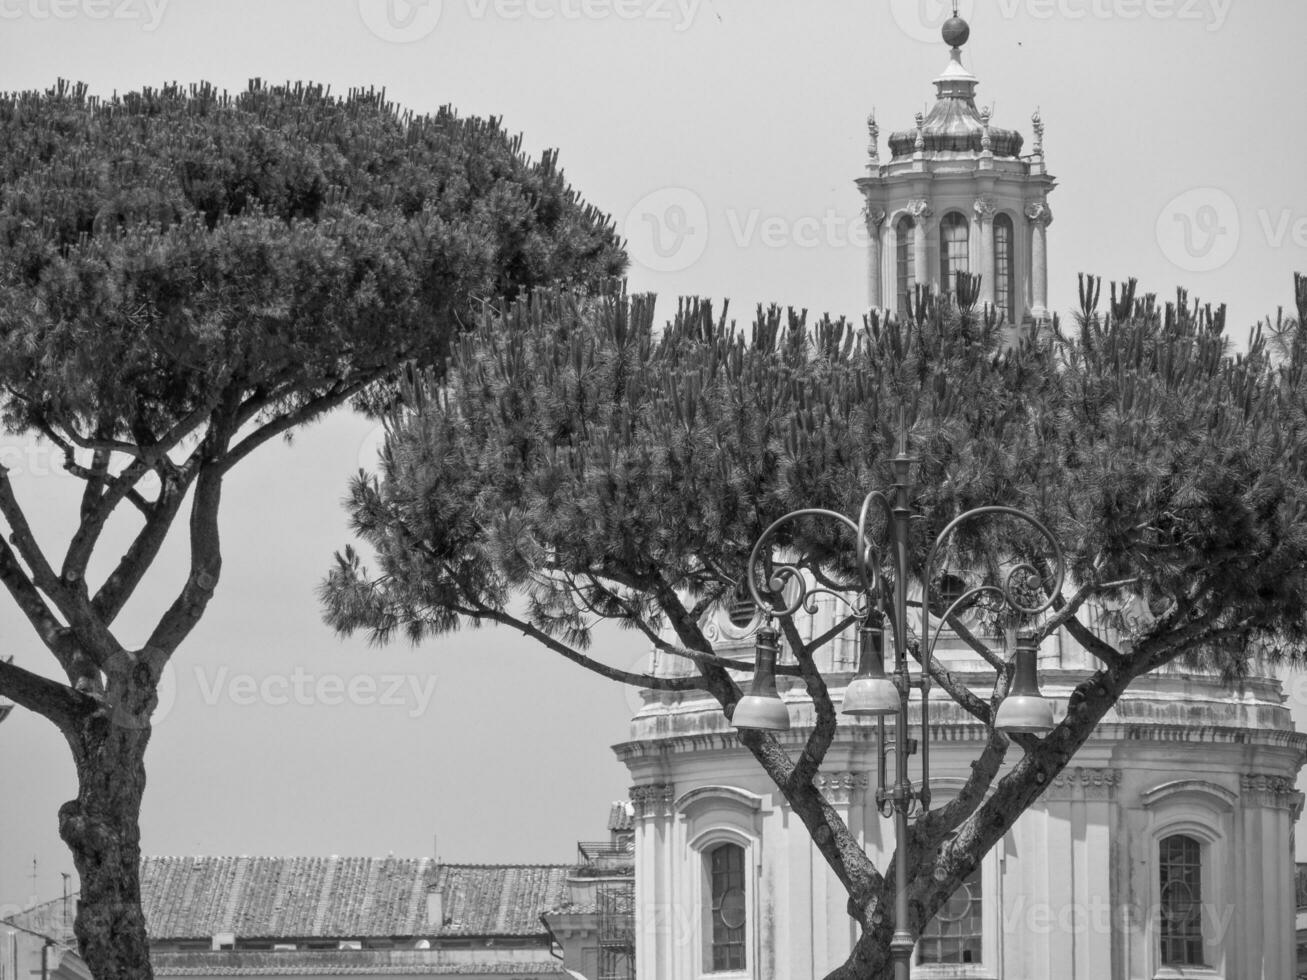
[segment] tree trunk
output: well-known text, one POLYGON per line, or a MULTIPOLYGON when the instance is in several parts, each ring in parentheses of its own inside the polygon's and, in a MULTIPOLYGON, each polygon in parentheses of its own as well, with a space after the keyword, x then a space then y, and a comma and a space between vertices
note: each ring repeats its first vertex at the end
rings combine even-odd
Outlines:
POLYGON ((128 698, 113 698, 113 678, 107 706, 82 720, 77 731, 65 733, 74 754, 78 776, 78 797, 59 808, 59 834, 71 850, 80 880, 80 893, 74 927, 82 957, 97 980, 153 980, 144 917, 140 902, 140 808, 145 782, 144 753, 150 737, 149 714, 155 703, 154 684, 146 682, 145 691, 128 681, 124 684, 133 688, 128 698))
POLYGON ((884 921, 873 930, 863 932, 848 959, 840 966, 826 976, 823 980, 894 980, 894 967, 890 949, 893 927, 884 921))

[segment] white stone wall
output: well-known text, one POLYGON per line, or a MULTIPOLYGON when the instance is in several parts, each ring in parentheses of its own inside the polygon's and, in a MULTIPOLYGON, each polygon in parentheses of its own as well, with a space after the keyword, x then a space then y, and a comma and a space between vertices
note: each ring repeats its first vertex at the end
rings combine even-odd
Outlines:
MULTIPOLYGON (((1014 980, 1139 980, 1175 976, 1251 980, 1286 980, 1293 975, 1294 937, 1292 826, 1302 802, 1294 787, 1307 739, 1295 733, 1277 680, 1255 677, 1229 689, 1214 679, 1173 670, 1140 680, 1063 773, 984 860, 984 963, 967 966, 916 966, 913 977, 966 977, 1014 980), (1168 972, 1159 964, 1157 840, 1180 830, 1203 842, 1204 927, 1211 970, 1168 972)), ((782 980, 822 976, 846 957, 857 935, 843 890, 753 757, 740 747, 715 702, 666 694, 651 698, 632 723, 632 740, 616 749, 631 771, 636 817, 637 975, 654 980, 704 977, 704 847, 726 839, 745 847, 749 870, 748 970, 742 974, 711 974, 713 980, 782 980)), ((893 850, 892 822, 877 813, 875 724, 843 722, 818 780, 857 838, 882 869, 893 850)), ((937 806, 961 785, 984 731, 936 691, 932 701, 932 792, 937 806)), ((1072 643, 1049 641, 1041 652, 1042 685, 1060 707, 1083 672, 1083 652, 1072 643)), ((795 728, 781 738, 797 753, 812 713, 801 691, 781 679, 795 728)))

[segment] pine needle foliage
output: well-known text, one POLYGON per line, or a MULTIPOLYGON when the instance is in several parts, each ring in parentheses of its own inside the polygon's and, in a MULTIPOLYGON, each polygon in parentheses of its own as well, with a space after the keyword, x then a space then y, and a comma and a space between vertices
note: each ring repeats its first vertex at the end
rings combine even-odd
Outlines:
MULTIPOLYGON (((414 640, 528 596, 532 621, 546 631, 584 636, 595 615, 661 628, 664 612, 647 582, 692 596, 719 595, 734 587, 753 541, 773 519, 801 506, 855 513, 867 488, 887 485, 900 419, 909 427, 922 545, 968 508, 999 502, 1027 509, 1053 528, 1068 555, 1072 580, 1080 585, 1121 581, 1159 608, 1178 603, 1231 629, 1224 652, 1238 659, 1256 638, 1295 651, 1302 639, 1305 475, 1301 344, 1276 361, 1260 331, 1242 354, 1230 351, 1221 310, 1137 297, 1131 281, 1104 316, 1088 305, 1069 332, 1058 326, 1034 339, 1003 328, 992 317, 930 301, 919 318, 862 324, 761 308, 748 331, 737 330, 705 300, 683 300, 670 324, 654 330, 652 298, 611 290, 592 300, 557 290, 519 299, 503 314, 489 314, 456 344, 448 378, 414 377, 405 406, 392 414, 382 475, 357 478, 349 501, 357 532, 377 552, 381 579, 367 582, 353 552, 328 583, 327 609, 338 628, 373 628, 379 640, 401 625, 414 640), (625 600, 599 604, 603 583, 625 600)), ((958 542, 957 562, 980 562, 988 549, 1026 558, 1046 557, 1019 527, 1002 527, 958 542)), ((812 524, 801 543, 852 563, 845 534, 812 524)))

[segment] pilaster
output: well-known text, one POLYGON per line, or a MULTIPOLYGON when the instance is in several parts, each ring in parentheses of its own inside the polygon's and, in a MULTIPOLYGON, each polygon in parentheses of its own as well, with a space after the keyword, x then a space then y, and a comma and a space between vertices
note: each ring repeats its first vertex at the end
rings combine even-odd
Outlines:
POLYGON ((1048 316, 1047 301, 1048 294, 1047 227, 1052 221, 1052 212, 1045 200, 1026 204, 1024 212, 1031 230, 1031 253, 1032 315, 1037 319, 1042 319, 1048 316))
POLYGON ((993 219, 996 209, 992 199, 985 194, 975 200, 973 207, 974 215, 973 224, 973 240, 976 244, 973 254, 975 260, 971 268, 979 271, 981 278, 980 294, 979 299, 982 304, 993 305, 995 300, 995 256, 993 242, 993 219))
POLYGON ((906 210, 914 219, 913 249, 914 267, 914 280, 916 284, 924 286, 935 286, 935 278, 931 273, 929 262, 929 241, 935 225, 930 219, 934 216, 934 210, 926 199, 919 198, 909 201, 906 210))
POLYGON ((883 298, 881 228, 887 213, 882 207, 868 204, 865 210, 865 217, 868 236, 867 282, 868 288, 868 304, 870 309, 880 309, 884 307, 883 298))

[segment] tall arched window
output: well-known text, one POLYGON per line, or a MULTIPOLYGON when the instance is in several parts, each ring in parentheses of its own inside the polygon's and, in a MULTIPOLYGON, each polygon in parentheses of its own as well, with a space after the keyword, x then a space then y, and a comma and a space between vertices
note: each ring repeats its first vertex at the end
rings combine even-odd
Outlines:
POLYGON ((1204 965, 1204 946, 1201 917, 1202 903, 1202 848, 1199 841, 1185 834, 1174 834, 1159 841, 1159 857, 1161 912, 1160 935, 1162 965, 1171 966, 1204 965))
POLYGON ((923 930, 918 945, 917 963, 922 964, 941 964, 980 963, 982 959, 982 912, 981 871, 979 866, 959 887, 923 930))
POLYGON ((745 970, 745 945, 747 904, 745 886, 745 849, 737 844, 725 843, 715 847, 706 855, 710 888, 710 926, 708 968, 714 972, 745 970))
POLYGON ((909 297, 912 293, 915 284, 912 240, 914 229, 914 220, 909 215, 902 215, 895 225, 896 243, 896 290, 897 304, 896 311, 901 315, 907 310, 909 297))
POLYGON ((1016 316, 1014 229, 1011 217, 1004 212, 995 216, 993 223, 994 271, 995 275, 994 290, 995 304, 1010 323, 1016 316))
POLYGON ((943 217, 940 224, 940 286, 941 294, 952 294, 956 292, 956 274, 969 272, 969 223, 965 216, 958 212, 950 212, 943 217))

